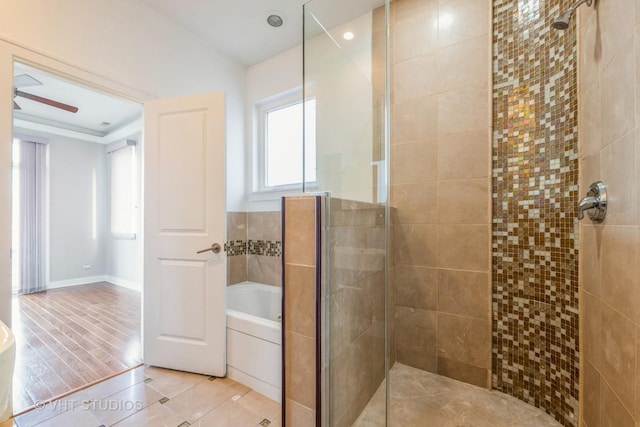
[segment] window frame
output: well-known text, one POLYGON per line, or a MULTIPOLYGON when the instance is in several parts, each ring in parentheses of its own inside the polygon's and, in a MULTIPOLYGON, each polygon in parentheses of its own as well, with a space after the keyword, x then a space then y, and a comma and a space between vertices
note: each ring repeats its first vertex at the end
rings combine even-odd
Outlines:
MULTIPOLYGON (((256 130, 254 133, 254 160, 252 166, 253 178, 253 191, 250 197, 253 200, 267 200, 290 194, 300 193, 302 191, 304 182, 304 175, 300 182, 273 186, 267 186, 267 117, 269 113, 299 104, 303 104, 303 109, 305 102, 315 98, 302 99, 302 89, 297 89, 279 95, 258 103, 254 107, 255 115, 254 122, 256 125, 256 130)), ((317 174, 316 181, 310 182, 306 182, 306 187, 314 189, 317 185, 317 174)))

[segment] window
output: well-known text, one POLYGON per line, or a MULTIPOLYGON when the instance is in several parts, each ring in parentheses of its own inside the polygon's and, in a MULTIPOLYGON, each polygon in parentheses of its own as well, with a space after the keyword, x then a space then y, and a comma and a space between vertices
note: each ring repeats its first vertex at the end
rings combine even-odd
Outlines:
POLYGON ((274 190, 298 187, 302 183, 303 171, 303 155, 304 157, 304 172, 306 184, 316 182, 316 151, 315 130, 316 104, 315 99, 308 99, 304 104, 306 121, 303 126, 303 101, 274 104, 261 107, 262 116, 260 157, 262 161, 258 168, 259 180, 259 190, 274 190), (303 153, 303 131, 306 136, 305 140, 306 146, 303 153))
MULTIPOLYGON (((135 149, 135 145, 127 145, 110 152, 110 230, 113 238, 136 239, 136 202, 137 198, 135 149)), ((134 141, 126 141, 129 143, 134 141)))

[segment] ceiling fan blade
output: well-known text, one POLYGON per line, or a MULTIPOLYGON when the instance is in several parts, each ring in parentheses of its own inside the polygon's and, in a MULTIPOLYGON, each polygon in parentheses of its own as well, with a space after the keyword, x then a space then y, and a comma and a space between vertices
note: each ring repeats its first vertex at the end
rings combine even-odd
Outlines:
POLYGON ((14 110, 21 110, 21 108, 14 100, 13 104, 14 110))
POLYGON ((42 83, 28 74, 22 74, 20 75, 14 76, 14 87, 18 88, 23 87, 31 86, 42 85, 42 83))
POLYGON ((14 95, 19 96, 38 102, 57 108, 70 112, 75 113, 78 111, 78 108, 70 105, 59 102, 35 95, 27 93, 21 91, 16 89, 14 95))

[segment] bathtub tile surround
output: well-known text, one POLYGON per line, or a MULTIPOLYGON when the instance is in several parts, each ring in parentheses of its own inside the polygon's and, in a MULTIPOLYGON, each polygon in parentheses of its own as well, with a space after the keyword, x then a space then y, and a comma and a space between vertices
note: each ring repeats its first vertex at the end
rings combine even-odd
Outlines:
POLYGON ((578 314, 578 256, 577 219, 578 187, 577 54, 575 21, 566 31, 552 30, 550 25, 554 18, 573 4, 573 0, 553 0, 546 2, 514 2, 510 0, 493 0, 493 252, 493 387, 542 408, 566 426, 576 426, 578 421, 579 351, 578 314))
POLYGON ((227 235, 228 240, 225 245, 228 259, 228 285, 249 281, 277 286, 281 286, 282 281, 281 264, 281 256, 282 252, 281 235, 280 212, 227 212, 227 235))
POLYGON ((283 399, 285 423, 290 426, 311 427, 316 426, 317 410, 317 351, 316 297, 318 286, 317 281, 319 265, 317 261, 317 214, 322 205, 320 197, 310 196, 283 198, 284 238, 284 267, 283 347, 284 382, 283 399))
POLYGON ((605 222, 596 225, 587 219, 580 222, 580 272, 583 379, 581 383, 583 424, 588 427, 611 425, 632 426, 640 422, 640 248, 640 8, 637 0, 597 1, 594 8, 585 8, 579 13, 580 60, 579 117, 581 141, 580 150, 580 164, 581 174, 579 196, 583 196, 592 181, 603 180, 607 186, 609 208, 605 222))
POLYGON ((397 0, 392 3, 391 35, 392 51, 391 205, 396 208, 396 224, 393 228, 396 264, 392 269, 392 318, 391 353, 401 363, 484 387, 490 384, 491 351, 490 294, 490 119, 490 0, 465 1, 397 0))

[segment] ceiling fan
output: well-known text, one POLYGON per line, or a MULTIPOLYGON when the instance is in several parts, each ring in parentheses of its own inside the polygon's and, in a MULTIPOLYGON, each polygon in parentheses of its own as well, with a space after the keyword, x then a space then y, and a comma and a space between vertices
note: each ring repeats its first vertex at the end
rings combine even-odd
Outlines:
POLYGON ((19 88, 30 86, 42 85, 41 82, 27 74, 22 74, 14 77, 14 100, 13 102, 14 110, 21 110, 21 108, 15 101, 15 97, 22 97, 33 101, 38 102, 57 108, 73 113, 78 111, 77 107, 66 104, 46 98, 21 91, 19 88))

